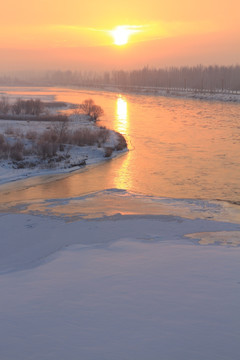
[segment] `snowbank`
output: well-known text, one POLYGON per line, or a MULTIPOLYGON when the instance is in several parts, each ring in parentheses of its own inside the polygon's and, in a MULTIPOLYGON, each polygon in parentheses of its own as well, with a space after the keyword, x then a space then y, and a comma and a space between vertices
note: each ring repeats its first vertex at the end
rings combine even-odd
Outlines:
POLYGON ((183 360, 187 359, 202 360, 238 360, 239 354, 240 320, 240 305, 239 266, 240 247, 200 246, 193 236, 186 238, 187 234, 197 233, 200 240, 202 230, 211 232, 239 232, 239 225, 203 220, 192 220, 170 216, 148 217, 117 217, 99 220, 84 220, 66 224, 63 220, 27 215, 8 215, 0 216, 1 239, 0 264, 1 273, 0 280, 1 295, 0 299, 1 319, 0 331, 1 341, 0 355, 2 359, 31 360, 79 359, 90 360, 139 360, 154 359, 183 360))

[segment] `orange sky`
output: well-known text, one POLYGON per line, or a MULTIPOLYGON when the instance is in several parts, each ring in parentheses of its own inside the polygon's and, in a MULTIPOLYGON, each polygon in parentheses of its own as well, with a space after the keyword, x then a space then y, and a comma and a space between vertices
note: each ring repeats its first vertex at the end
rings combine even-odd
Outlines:
POLYGON ((9 0, 1 4, 0 23, 0 71, 47 69, 108 69, 141 67, 145 65, 157 66, 207 64, 233 64, 240 63, 240 2, 236 0, 223 1, 219 0, 203 0, 196 2, 189 0, 178 1, 174 0, 163 1, 157 0, 141 1, 137 0, 105 1, 94 0, 88 1, 70 0, 66 1, 58 0, 9 0), (114 40, 110 31, 123 24, 130 29, 139 29, 130 35, 128 44, 120 46, 114 45, 114 40))

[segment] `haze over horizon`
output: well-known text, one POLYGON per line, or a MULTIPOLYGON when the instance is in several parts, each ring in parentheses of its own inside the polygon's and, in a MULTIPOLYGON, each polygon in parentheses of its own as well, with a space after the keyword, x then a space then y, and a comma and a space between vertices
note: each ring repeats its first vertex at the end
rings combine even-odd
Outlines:
POLYGON ((123 0, 117 7, 115 2, 102 3, 98 0, 94 0, 90 3, 80 3, 75 0, 69 0, 67 5, 53 0, 50 4, 47 0, 37 1, 24 0, 20 2, 16 0, 11 0, 2 4, 0 32, 0 72, 52 70, 56 69, 87 70, 132 69, 147 65, 157 67, 192 65, 200 64, 205 65, 217 64, 224 65, 234 65, 240 63, 240 32, 239 19, 240 5, 237 0, 223 1, 210 1, 204 0, 197 4, 184 0, 180 3, 172 0, 165 3, 154 0, 139 2, 135 0, 130 2, 123 0), (116 27, 120 28, 120 39, 116 40, 116 27))

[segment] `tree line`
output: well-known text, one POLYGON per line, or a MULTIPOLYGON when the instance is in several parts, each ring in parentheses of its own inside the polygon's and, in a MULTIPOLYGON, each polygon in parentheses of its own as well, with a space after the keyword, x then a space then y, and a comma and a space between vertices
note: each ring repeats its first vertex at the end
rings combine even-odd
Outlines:
POLYGON ((32 77, 26 77, 12 79, 8 77, 0 77, 0 85, 12 84, 16 83, 18 86, 22 79, 23 84, 50 86, 58 85, 73 86, 94 86, 109 85, 123 87, 137 87, 170 88, 178 88, 202 90, 225 90, 240 91, 240 65, 224 66, 205 66, 199 65, 197 66, 192 66, 160 68, 153 68, 146 66, 140 69, 132 70, 120 70, 106 71, 102 73, 91 71, 50 71, 43 74, 32 77))
POLYGON ((169 88, 178 88, 204 90, 240 90, 240 66, 210 66, 206 67, 202 66, 198 66, 194 67, 174 67, 163 69, 159 69, 144 67, 143 69, 126 72, 127 71, 114 71, 112 78, 112 82, 117 85, 126 86, 141 86, 169 88))

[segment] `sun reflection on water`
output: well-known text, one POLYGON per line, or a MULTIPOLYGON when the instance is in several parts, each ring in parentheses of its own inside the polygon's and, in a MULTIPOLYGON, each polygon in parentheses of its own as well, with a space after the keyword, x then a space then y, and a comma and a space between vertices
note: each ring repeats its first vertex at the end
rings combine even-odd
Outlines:
POLYGON ((127 101, 120 96, 119 96, 116 103, 116 122, 115 127, 117 131, 123 134, 127 134, 128 126, 128 110, 127 101))
POLYGON ((131 174, 128 170, 130 158, 129 157, 129 153, 128 153, 118 170, 114 179, 114 187, 118 189, 124 189, 130 191, 132 190, 133 183, 131 174))
MULTIPOLYGON (((119 132, 124 135, 128 142, 129 144, 129 124, 128 105, 127 101, 120 95, 119 95, 116 102, 116 108, 115 125, 114 123, 115 130, 119 132)), ((123 189, 130 189, 132 185, 132 180, 128 170, 129 162, 129 154, 125 158, 118 170, 117 175, 114 179, 114 184, 116 188, 123 189)))

